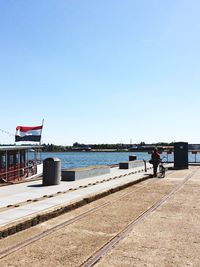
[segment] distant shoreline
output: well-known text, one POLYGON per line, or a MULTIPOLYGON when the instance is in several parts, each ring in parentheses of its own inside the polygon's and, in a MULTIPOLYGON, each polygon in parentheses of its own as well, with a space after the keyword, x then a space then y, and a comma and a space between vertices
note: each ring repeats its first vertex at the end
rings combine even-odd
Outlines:
POLYGON ((76 150, 60 151, 55 150, 53 151, 41 151, 44 153, 52 153, 50 152, 57 153, 73 152, 78 152, 76 153, 83 152, 93 153, 98 152, 105 152, 110 153, 117 152, 115 153, 120 152, 130 153, 139 152, 144 152, 148 153, 150 151, 144 150, 139 150, 131 151, 127 149, 120 150, 116 150, 102 149, 101 150, 97 149, 95 151, 95 149, 93 150, 76 150))

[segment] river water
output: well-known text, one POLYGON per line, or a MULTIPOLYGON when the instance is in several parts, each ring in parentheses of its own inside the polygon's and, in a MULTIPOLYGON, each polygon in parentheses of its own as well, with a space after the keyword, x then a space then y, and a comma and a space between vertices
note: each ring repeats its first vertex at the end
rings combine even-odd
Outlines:
MULTIPOLYGON (((72 168, 89 166, 100 165, 111 165, 118 164, 121 162, 125 162, 129 160, 129 155, 135 155, 137 156, 137 160, 150 160, 151 155, 145 152, 91 152, 52 152, 50 153, 46 152, 42 152, 41 155, 41 159, 43 160, 50 157, 57 158, 61 159, 61 167, 64 168, 72 168)), ((162 153, 160 158, 164 158, 169 161, 173 161, 173 154, 167 155, 166 153, 162 153)))

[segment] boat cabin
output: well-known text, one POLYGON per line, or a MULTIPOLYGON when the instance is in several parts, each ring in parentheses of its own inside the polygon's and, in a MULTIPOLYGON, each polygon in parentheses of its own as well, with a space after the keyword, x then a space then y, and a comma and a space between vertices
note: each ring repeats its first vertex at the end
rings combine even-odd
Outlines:
POLYGON ((40 157, 40 153, 42 146, 36 145, 38 146, 20 146, 14 145, 12 146, 0 146, 0 182, 5 182, 20 181, 40 174, 38 173, 42 173, 42 166, 40 157))

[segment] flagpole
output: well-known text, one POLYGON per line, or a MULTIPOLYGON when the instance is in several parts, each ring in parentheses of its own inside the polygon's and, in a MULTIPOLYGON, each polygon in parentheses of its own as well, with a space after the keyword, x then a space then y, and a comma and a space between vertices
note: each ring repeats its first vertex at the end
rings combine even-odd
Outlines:
POLYGON ((44 123, 44 119, 43 118, 42 123, 41 136, 40 142, 39 145, 41 145, 42 133, 44 123))

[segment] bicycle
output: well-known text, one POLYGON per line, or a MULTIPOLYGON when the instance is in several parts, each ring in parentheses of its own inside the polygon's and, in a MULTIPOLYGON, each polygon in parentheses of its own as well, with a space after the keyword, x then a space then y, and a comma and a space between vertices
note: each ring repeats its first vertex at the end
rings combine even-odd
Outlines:
POLYGON ((160 162, 158 166, 159 171, 158 176, 160 178, 164 178, 165 176, 166 170, 167 172, 167 167, 164 166, 164 165, 167 161, 166 157, 163 157, 160 162))
MULTIPOLYGON (((164 178, 165 176, 166 170, 167 172, 167 167, 166 167, 163 165, 167 162, 167 158, 165 157, 163 157, 160 162, 158 166, 158 171, 159 169, 157 177, 160 178, 164 178)), ((146 160, 143 159, 145 172, 147 172, 147 169, 146 160)), ((155 175, 149 175, 153 177, 155 175)), ((151 161, 150 163, 152 164, 151 161)))

